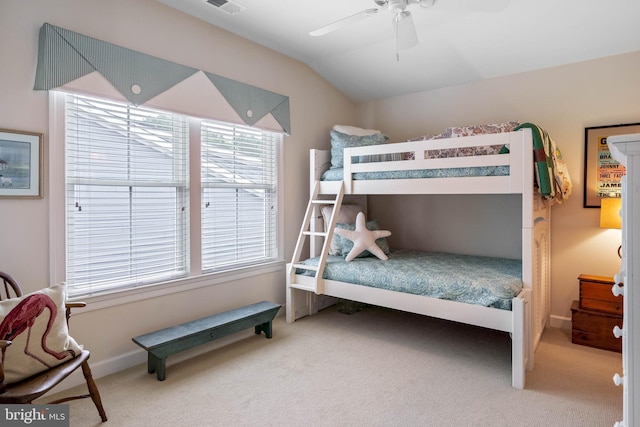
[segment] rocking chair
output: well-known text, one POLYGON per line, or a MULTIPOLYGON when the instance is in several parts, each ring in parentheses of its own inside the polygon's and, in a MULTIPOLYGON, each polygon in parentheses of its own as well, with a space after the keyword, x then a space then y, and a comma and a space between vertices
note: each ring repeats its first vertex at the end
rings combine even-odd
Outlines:
MULTIPOLYGON (((53 404, 62 403, 71 400, 90 397, 93 401, 103 422, 107 421, 107 417, 103 408, 99 392, 93 378, 88 362, 90 352, 84 349, 71 360, 17 382, 6 384, 5 380, 4 367, 0 360, 0 404, 30 404, 52 389, 78 368, 81 367, 88 387, 89 394, 62 398, 48 403, 53 404)), ((16 281, 9 275, 0 271, 0 300, 13 298, 22 297, 22 290, 16 281)), ((71 308, 84 307, 86 303, 66 303, 66 319, 68 324, 71 308)), ((0 339, 0 352, 11 345, 11 341, 0 339)))

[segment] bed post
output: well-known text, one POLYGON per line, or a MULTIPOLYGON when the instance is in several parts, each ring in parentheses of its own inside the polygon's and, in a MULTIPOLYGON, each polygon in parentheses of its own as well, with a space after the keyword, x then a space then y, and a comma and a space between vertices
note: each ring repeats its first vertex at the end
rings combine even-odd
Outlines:
MULTIPOLYGON (((533 160, 533 137, 531 129, 524 129, 521 131, 522 139, 520 157, 522 188, 522 269, 523 291, 521 295, 524 299, 518 302, 524 304, 521 315, 516 316, 514 311, 514 335, 519 327, 517 334, 523 340, 522 347, 522 357, 517 359, 518 365, 522 360, 523 366, 516 366, 516 358, 513 362, 514 376, 515 381, 515 370, 533 370, 535 348, 534 338, 537 334, 537 327, 534 323, 534 311, 538 311, 540 290, 536 278, 542 272, 533 270, 541 268, 536 258, 535 238, 534 189, 533 181, 534 177, 533 160)), ((522 371, 522 384, 524 388, 524 371, 522 371)))
POLYGON ((292 270, 292 265, 288 263, 286 273, 286 286, 285 292, 286 302, 285 306, 286 312, 286 319, 285 317, 287 323, 291 323, 295 321, 295 307, 293 291, 294 291, 290 286, 290 276, 292 273, 291 268, 292 270))
POLYGON ((531 289, 524 289, 518 297, 513 299, 512 311, 513 321, 513 330, 511 334, 512 342, 512 387, 520 389, 524 389, 525 383, 525 375, 527 370, 531 370, 531 365, 532 357, 529 335, 530 328, 525 327, 526 324, 530 324, 531 289))

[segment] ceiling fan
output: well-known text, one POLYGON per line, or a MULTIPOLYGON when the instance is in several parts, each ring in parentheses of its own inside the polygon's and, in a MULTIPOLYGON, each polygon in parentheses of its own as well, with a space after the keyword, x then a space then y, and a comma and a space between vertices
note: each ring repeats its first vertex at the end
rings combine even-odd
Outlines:
MULTIPOLYGON (((372 0, 379 8, 370 8, 338 20, 308 33, 312 36, 321 36, 332 32, 373 15, 384 9, 388 9, 393 15, 392 22, 396 35, 396 57, 399 61, 399 51, 408 49, 418 44, 416 28, 411 13, 406 9, 410 6, 417 4, 424 8, 432 8, 435 4, 437 0, 372 0)), ((499 12, 507 8, 511 0, 454 0, 455 7, 472 12, 487 12, 492 13, 499 12)))
POLYGON ((415 25, 410 11, 405 10, 409 5, 418 4, 424 8, 431 8, 436 2, 436 0, 373 0, 380 8, 370 8, 346 17, 322 27, 310 32, 310 36, 321 36, 332 32, 373 15, 386 8, 393 14, 392 22, 396 35, 396 55, 399 61, 399 51, 410 48, 418 44, 418 40, 415 25))

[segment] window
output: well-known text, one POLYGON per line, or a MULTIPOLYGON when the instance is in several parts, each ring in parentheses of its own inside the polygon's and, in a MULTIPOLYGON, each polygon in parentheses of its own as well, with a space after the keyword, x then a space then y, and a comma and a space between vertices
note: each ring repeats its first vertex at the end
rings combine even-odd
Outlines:
POLYGON ((268 261, 276 251, 276 168, 275 135, 261 132, 254 129, 203 120, 201 134, 201 179, 203 208, 202 213, 202 267, 205 271, 223 269, 233 266, 268 261))
POLYGON ((65 252, 66 280, 71 296, 92 295, 186 278, 194 274, 223 272, 278 260, 277 205, 277 149, 282 136, 248 127, 192 118, 182 115, 116 102, 76 95, 65 94, 65 252), (191 253, 195 249, 192 241, 200 244, 198 257, 191 253), (198 148, 201 154, 198 159, 188 152, 198 148), (193 191, 199 191, 200 197, 193 197, 193 191), (193 222, 192 212, 200 216, 193 222), (190 168, 201 173, 190 173, 190 168))

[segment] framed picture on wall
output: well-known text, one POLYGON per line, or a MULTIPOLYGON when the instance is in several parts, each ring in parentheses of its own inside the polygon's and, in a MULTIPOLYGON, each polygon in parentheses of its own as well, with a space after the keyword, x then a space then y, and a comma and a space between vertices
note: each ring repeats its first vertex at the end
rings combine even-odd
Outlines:
POLYGON ((583 204, 584 208, 599 208, 601 204, 601 198, 621 197, 621 179, 625 172, 625 168, 612 158, 607 143, 608 136, 636 133, 640 133, 640 122, 631 124, 620 124, 585 128, 585 155, 584 178, 584 193, 583 204))
POLYGON ((43 134, 0 129, 0 198, 42 198, 42 143, 43 134))

